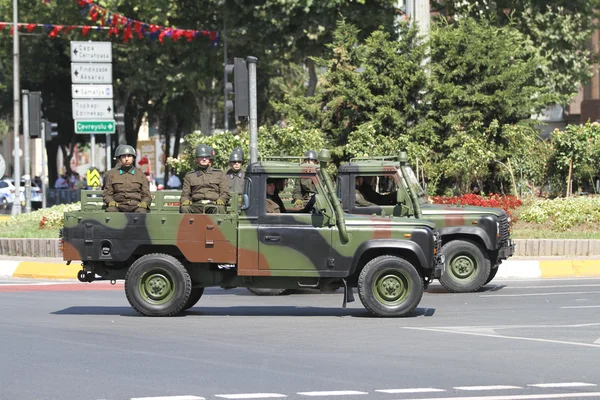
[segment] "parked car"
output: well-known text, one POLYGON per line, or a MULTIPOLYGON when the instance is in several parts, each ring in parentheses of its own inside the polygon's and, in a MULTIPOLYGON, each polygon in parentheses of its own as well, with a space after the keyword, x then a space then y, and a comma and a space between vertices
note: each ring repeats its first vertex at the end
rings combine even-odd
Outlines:
MULTIPOLYGON (((6 201, 6 208, 11 207, 15 199, 15 193, 14 178, 5 178, 0 181, 0 197, 3 197, 3 202, 6 201)), ((32 208, 36 209, 41 208, 42 202, 42 192, 38 185, 31 181, 31 200, 32 208)), ((25 188, 25 182, 23 178, 20 182, 20 200, 22 205, 25 205, 25 196, 24 192, 25 188)), ((4 206, 3 203, 0 207, 4 206)))

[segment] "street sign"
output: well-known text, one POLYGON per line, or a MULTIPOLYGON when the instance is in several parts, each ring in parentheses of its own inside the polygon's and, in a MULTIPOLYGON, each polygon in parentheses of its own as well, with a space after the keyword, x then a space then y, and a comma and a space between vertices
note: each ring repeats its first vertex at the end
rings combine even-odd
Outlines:
POLYGON ((85 99, 83 100, 72 100, 72 109, 73 119, 78 120, 114 120, 114 111, 113 100, 93 100, 85 99))
POLYGON ((112 83, 112 64, 108 63, 71 63, 71 77, 72 83, 112 83))
POLYGON ((112 62, 112 42, 85 42, 71 41, 71 61, 76 62, 112 62))
POLYGON ((113 85, 107 84, 108 85, 88 84, 72 84, 72 97, 77 99, 86 98, 111 99, 113 98, 113 85))
POLYGON ((87 184, 89 187, 98 188, 101 186, 101 182, 100 175, 99 171, 97 169, 93 168, 94 169, 87 170, 86 174, 87 184))
POLYGON ((115 121, 110 121, 76 120, 75 123, 75 133, 80 134, 111 134, 115 133, 115 129, 116 125, 115 121))

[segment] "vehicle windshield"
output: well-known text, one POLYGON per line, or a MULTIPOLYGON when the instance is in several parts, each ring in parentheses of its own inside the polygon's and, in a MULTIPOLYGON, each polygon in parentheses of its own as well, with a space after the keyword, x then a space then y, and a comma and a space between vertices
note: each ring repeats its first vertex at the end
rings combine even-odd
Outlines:
MULTIPOLYGON (((420 203, 425 205, 427 202, 426 193, 420 185, 418 181, 414 172, 410 166, 406 166, 407 176, 406 175, 407 184, 412 186, 420 203)), ((397 172, 400 174, 400 170, 397 172)))

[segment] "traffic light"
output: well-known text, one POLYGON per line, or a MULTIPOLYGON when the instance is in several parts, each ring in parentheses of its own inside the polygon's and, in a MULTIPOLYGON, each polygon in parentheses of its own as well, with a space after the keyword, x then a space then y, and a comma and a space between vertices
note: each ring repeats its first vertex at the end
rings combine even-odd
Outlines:
POLYGON ((53 138, 58 136, 58 124, 44 119, 43 121, 44 125, 45 137, 46 142, 50 142, 53 138))
POLYGON ((29 136, 32 138, 36 138, 40 137, 41 133, 42 125, 42 118, 43 114, 41 109, 42 103, 41 92, 29 92, 28 96, 29 98, 28 106, 29 136))
POLYGON ((236 57, 233 64, 229 64, 225 65, 225 110, 227 114, 233 109, 236 120, 242 118, 249 117, 249 88, 248 71, 245 59, 236 57), (228 81, 228 75, 233 73, 233 84, 228 81), (233 101, 228 98, 233 92, 234 96, 234 100, 233 101))

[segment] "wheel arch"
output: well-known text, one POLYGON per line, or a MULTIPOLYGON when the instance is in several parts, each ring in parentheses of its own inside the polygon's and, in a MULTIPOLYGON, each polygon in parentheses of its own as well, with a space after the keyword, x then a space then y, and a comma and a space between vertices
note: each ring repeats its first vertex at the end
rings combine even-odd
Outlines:
POLYGON ((451 241, 458 240, 463 240, 472 242, 480 246, 483 250, 490 251, 494 251, 495 249, 496 239, 492 240, 488 234, 482 229, 478 227, 445 227, 437 229, 440 233, 442 241, 442 246, 451 241))
POLYGON ((428 258, 418 244, 412 241, 406 240, 401 241, 395 240, 386 240, 376 239, 361 244, 354 255, 350 274, 352 282, 356 282, 363 268, 370 260, 383 255, 394 255, 405 259, 410 262, 422 277, 430 275, 426 271, 429 264, 428 258))

